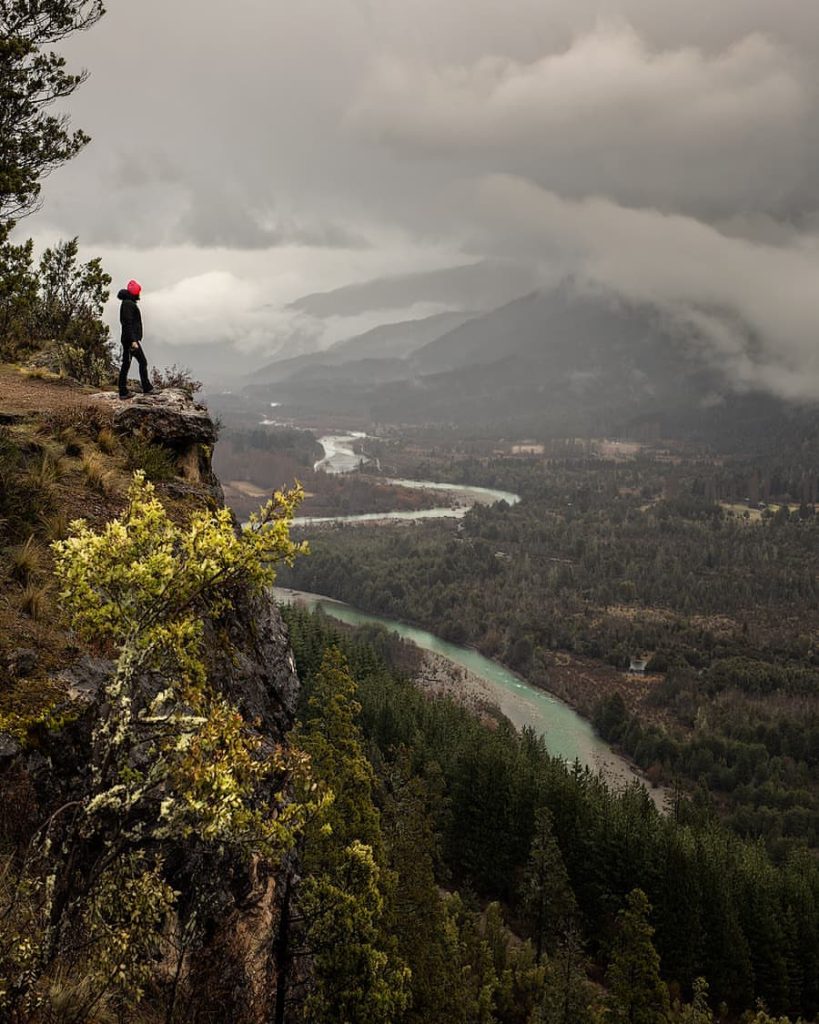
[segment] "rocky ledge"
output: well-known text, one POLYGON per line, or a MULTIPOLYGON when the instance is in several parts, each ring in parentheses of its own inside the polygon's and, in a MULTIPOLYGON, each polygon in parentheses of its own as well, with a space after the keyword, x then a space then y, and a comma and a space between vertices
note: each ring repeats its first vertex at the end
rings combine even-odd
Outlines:
MULTIPOLYGON (((246 718, 259 724, 268 735, 281 738, 292 726, 299 684, 286 630, 272 597, 235 594, 233 607, 219 623, 205 622, 210 677, 246 718)), ((221 487, 211 468, 211 456, 218 432, 207 408, 181 389, 168 388, 122 401, 115 393, 102 393, 92 396, 94 401, 110 406, 114 432, 161 446, 174 453, 180 476, 192 485, 209 490, 218 506, 223 504, 221 487)), ((93 704, 112 666, 88 657, 62 674, 61 681, 73 698, 83 704, 93 704)))
POLYGON ((212 449, 217 437, 217 429, 206 407, 198 403, 184 390, 177 388, 168 388, 145 395, 137 395, 128 400, 123 400, 113 393, 102 393, 92 396, 93 400, 111 406, 114 430, 121 435, 139 436, 149 443, 161 445, 171 450, 175 457, 179 475, 191 483, 219 486, 211 467, 212 449))

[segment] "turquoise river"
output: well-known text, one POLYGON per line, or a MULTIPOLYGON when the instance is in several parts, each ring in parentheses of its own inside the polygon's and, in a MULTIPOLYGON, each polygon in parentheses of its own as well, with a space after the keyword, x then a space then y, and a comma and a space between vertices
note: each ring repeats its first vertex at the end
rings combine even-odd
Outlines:
MULTIPOLYGON (((528 726, 544 737, 548 750, 569 762, 577 761, 603 774, 614 786, 643 780, 630 764, 596 735, 590 723, 557 697, 531 684, 500 664, 472 649, 448 642, 423 629, 362 611, 327 597, 284 588, 275 588, 273 597, 281 603, 296 602, 312 609, 320 609, 328 616, 349 625, 375 624, 382 625, 423 650, 443 658, 481 680, 493 703, 519 728, 528 726)), ((349 516, 337 520, 345 523, 461 517, 475 504, 503 501, 513 506, 520 498, 516 495, 490 489, 403 479, 395 482, 406 486, 441 491, 452 504, 420 512, 349 516)), ((354 471, 364 459, 352 447, 362 434, 339 434, 320 438, 326 454, 315 467, 334 474, 354 471)), ((331 520, 305 517, 295 521, 302 528, 331 520)), ((649 790, 656 804, 661 807, 664 795, 660 789, 649 790)))

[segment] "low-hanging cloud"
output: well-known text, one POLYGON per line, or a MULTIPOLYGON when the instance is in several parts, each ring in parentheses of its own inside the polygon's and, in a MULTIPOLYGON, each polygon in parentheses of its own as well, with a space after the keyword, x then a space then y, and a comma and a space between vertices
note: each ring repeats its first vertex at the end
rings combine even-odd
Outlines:
MULTIPOLYGON (((420 301, 395 293, 392 305, 374 309, 363 307, 310 309, 297 303, 285 305, 271 303, 263 282, 251 281, 225 270, 191 275, 172 284, 145 292, 144 320, 151 345, 155 341, 171 354, 174 349, 203 352, 209 349, 207 363, 213 364, 212 351, 227 348, 245 357, 256 356, 257 364, 278 356, 290 356, 323 349, 336 342, 360 334, 382 323, 420 319, 451 309, 452 302, 420 301)), ((112 301, 109 319, 114 320, 116 307, 112 301)))
POLYGON ((269 309, 263 289, 257 283, 243 279, 227 271, 211 271, 183 279, 148 295, 146 313, 152 334, 166 343, 172 340, 177 345, 222 346, 227 339, 240 351, 275 349, 283 336, 300 337, 305 350, 311 347, 316 330, 309 318, 279 315, 269 309))
POLYGON ((486 311, 512 300, 546 282, 530 266, 510 261, 477 261, 454 267, 382 277, 328 291, 308 294, 289 304, 288 308, 322 317, 336 316, 349 317, 368 312, 401 309, 420 301, 442 309, 454 309, 464 311, 486 311))
POLYGON ((691 345, 706 344, 709 357, 741 388, 763 388, 789 399, 819 401, 819 346, 815 340, 819 318, 819 237, 784 246, 767 245, 725 235, 713 227, 689 217, 647 209, 626 208, 604 198, 569 201, 524 180, 508 176, 490 176, 476 187, 477 215, 494 244, 520 258, 553 260, 558 253, 567 273, 633 301, 653 305, 687 328, 691 345))

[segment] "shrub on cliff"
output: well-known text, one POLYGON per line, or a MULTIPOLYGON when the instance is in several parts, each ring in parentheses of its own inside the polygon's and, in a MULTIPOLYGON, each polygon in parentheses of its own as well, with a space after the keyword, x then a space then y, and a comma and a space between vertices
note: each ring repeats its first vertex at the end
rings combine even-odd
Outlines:
POLYGON ((202 382, 194 378, 191 370, 187 367, 175 363, 171 366, 161 369, 154 367, 151 374, 151 381, 155 390, 161 390, 167 388, 174 388, 182 390, 191 398, 203 389, 202 382))
POLYGON ((111 277, 103 271, 100 259, 95 258, 81 265, 78 260, 78 238, 73 238, 45 251, 39 265, 39 292, 36 306, 35 337, 44 343, 53 342, 61 372, 85 383, 99 386, 110 381, 114 366, 109 339, 109 329, 102 319, 103 308, 108 298, 111 277))
POLYGON ((154 481, 165 481, 172 480, 177 474, 176 462, 173 454, 168 448, 158 444, 154 444, 137 435, 133 437, 124 439, 123 443, 129 468, 143 471, 147 479, 154 481))
POLYGON ((213 880, 204 866, 230 859, 250 872, 272 871, 301 828, 312 797, 298 804, 284 797, 291 779, 306 772, 302 755, 265 741, 209 683, 203 658, 204 621, 226 612, 238 591, 258 592, 272 584, 278 564, 291 561, 304 548, 290 540, 288 527, 301 492, 277 493, 246 530, 237 534, 228 510, 198 512, 184 528, 173 523, 142 474, 136 473, 124 514, 96 532, 78 520, 67 540, 53 544, 62 603, 75 635, 113 658, 114 667, 97 700, 85 783, 37 832, 0 909, 4 927, 0 942, 0 1014, 33 1021, 42 1008, 47 1018, 50 980, 57 975, 81 985, 87 1001, 73 1019, 81 1020, 103 996, 122 1010, 139 1003, 161 960, 177 956, 177 973, 188 950, 172 944, 167 924, 196 929, 203 902, 212 897, 213 880), (185 883, 184 908, 165 863, 183 861, 192 850, 198 869, 185 883))

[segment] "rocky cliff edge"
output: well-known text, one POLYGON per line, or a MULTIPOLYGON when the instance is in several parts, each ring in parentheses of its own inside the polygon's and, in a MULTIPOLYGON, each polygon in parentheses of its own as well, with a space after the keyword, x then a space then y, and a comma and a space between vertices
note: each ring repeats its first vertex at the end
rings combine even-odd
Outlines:
MULTIPOLYGON (((182 521, 196 508, 221 506, 223 493, 210 465, 218 430, 206 407, 179 388, 169 388, 123 402, 112 393, 91 393, 70 383, 26 377, 8 367, 0 367, 0 477, 4 492, 0 499, 0 564, 0 772, 29 773, 36 782, 37 803, 45 806, 70 789, 83 763, 82 749, 94 711, 96 696, 111 665, 96 651, 82 650, 62 626, 50 574, 49 542, 64 535, 72 518, 86 518, 96 529, 123 510, 125 491, 134 468, 134 440, 169 452, 175 468, 174 477, 157 482, 157 493, 175 520, 182 521), (22 507, 19 522, 4 515, 4 506, 18 485, 30 500, 29 523, 22 507), (39 587, 44 601, 31 603, 25 596, 39 587), (21 550, 27 547, 32 557, 27 561, 21 550)), ((219 623, 205 623, 210 682, 274 741, 280 739, 292 724, 299 684, 285 627, 272 600, 241 595, 219 623)))

